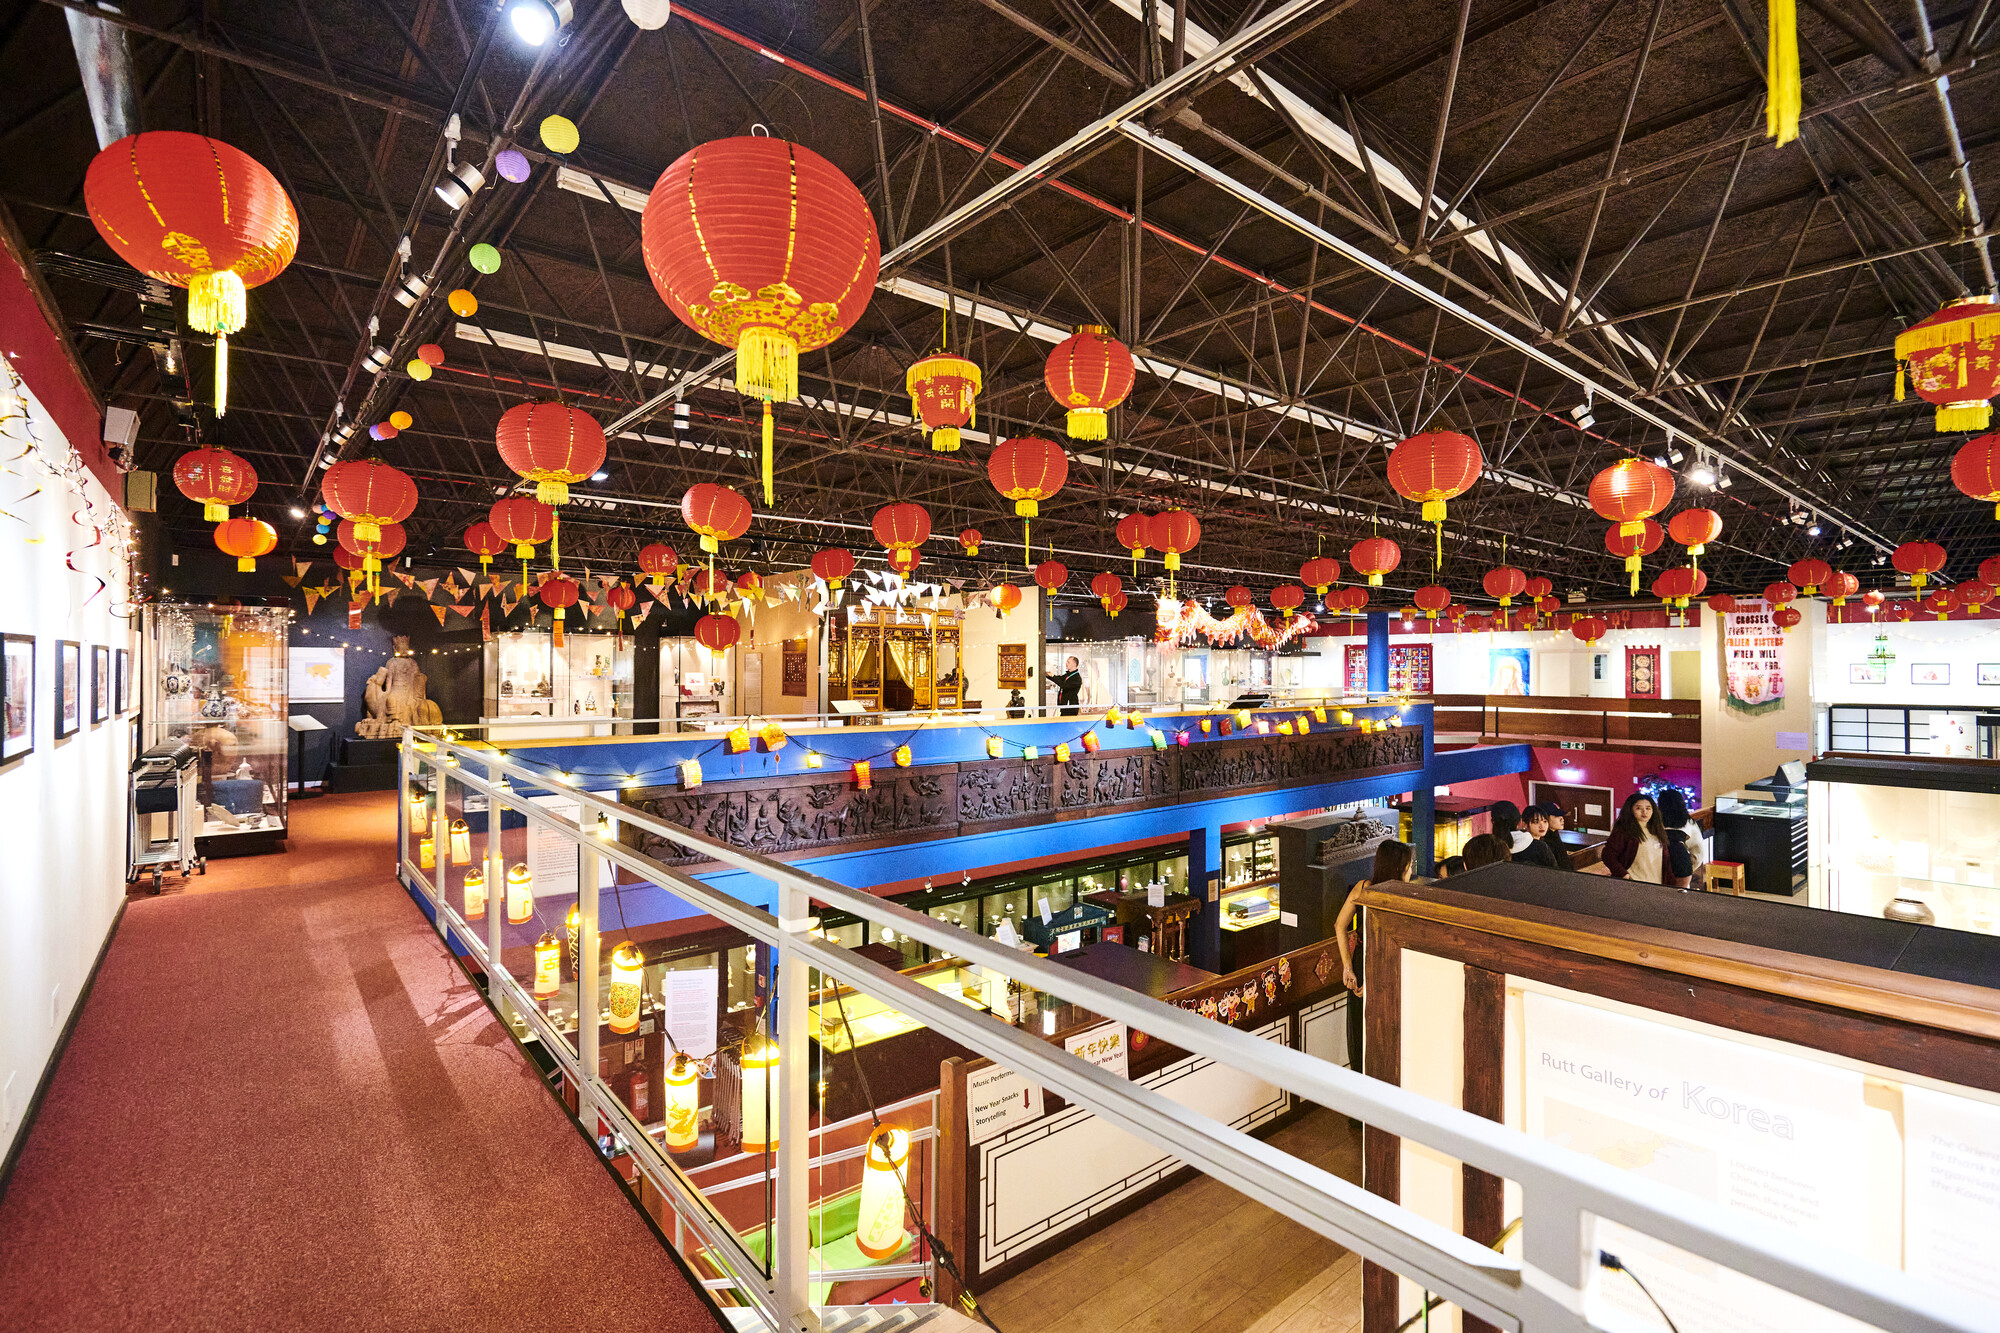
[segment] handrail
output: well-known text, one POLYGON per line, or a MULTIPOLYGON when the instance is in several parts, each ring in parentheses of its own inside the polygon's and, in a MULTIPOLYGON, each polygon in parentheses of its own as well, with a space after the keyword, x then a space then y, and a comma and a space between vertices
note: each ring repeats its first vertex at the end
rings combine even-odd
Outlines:
MULTIPOLYGON (((441 738, 421 744, 406 730, 404 761, 442 773, 499 803, 521 799, 505 782, 514 777, 577 801, 576 824, 524 803, 515 807, 540 826, 564 829, 587 852, 603 856, 780 950, 781 971, 788 961, 808 965, 884 1001, 1270 1205, 1505 1328, 1584 1330, 1580 1303, 1593 1261, 1580 1244, 1586 1214, 1607 1218, 1870 1323, 1918 1333, 1967 1333, 1986 1326, 1991 1310, 1971 1298, 1756 1225, 1723 1208, 1419 1095, 1198 1016, 1059 964, 1015 952, 977 934, 549 778, 502 755, 441 738), (1407 1209, 1101 1069, 844 948, 810 936, 812 901, 892 926, 909 937, 1059 996, 1385 1132, 1413 1140, 1521 1186, 1525 1218, 1522 1259, 1503 1257, 1407 1209), (619 843, 589 836, 583 824, 611 820, 679 843, 777 885, 781 912, 774 916, 619 843)), ((503 986, 519 987, 497 966, 503 986)))

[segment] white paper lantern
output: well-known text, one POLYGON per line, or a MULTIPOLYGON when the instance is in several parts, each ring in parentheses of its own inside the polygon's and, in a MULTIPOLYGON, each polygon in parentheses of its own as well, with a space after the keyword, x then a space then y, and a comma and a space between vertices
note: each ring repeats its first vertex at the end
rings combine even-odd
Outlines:
POLYGON ((904 1190, 910 1143, 909 1133, 900 1127, 882 1126, 871 1138, 863 1175, 855 1237, 856 1245, 864 1255, 877 1261, 887 1259, 901 1251, 907 1241, 904 1225, 906 1202, 904 1190))
POLYGON ((611 954, 608 998, 610 1031, 621 1035, 636 1032, 639 1023, 644 961, 642 954, 628 941, 619 945, 611 954))
POLYGON ((507 920, 509 924, 524 924, 532 918, 534 910, 533 877, 525 863, 517 863, 507 872, 507 920))
POLYGON ((663 1109, 665 1147, 671 1152, 687 1151, 697 1146, 699 1141, 700 1072, 697 1063, 684 1054, 676 1052, 665 1074, 665 1103, 663 1109))
POLYGON ((467 872, 463 884, 464 918, 468 921, 483 920, 486 912, 487 894, 483 871, 477 865, 467 872))
POLYGON ((622 0, 624 10, 630 20, 638 27, 645 30, 656 30, 668 23, 671 13, 671 0, 622 0))
POLYGON ((534 956, 535 962, 533 993, 536 998, 545 999, 555 996, 561 990, 561 941, 552 933, 544 932, 536 944, 534 956))
POLYGON ((745 1153, 761 1152, 779 1145, 775 1109, 771 1104, 779 1065, 779 1048, 776 1044, 760 1034, 746 1043, 742 1054, 741 1109, 742 1148, 745 1153))

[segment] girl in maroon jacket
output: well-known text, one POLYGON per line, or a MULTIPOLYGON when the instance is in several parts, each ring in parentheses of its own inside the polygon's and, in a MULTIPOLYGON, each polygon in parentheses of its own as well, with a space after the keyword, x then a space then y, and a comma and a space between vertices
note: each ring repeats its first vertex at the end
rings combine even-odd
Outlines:
POLYGON ((1636 792, 1627 798, 1603 851, 1603 862, 1613 877, 1635 881, 1671 885, 1675 883, 1675 870, 1664 825, 1655 802, 1647 794, 1636 792))

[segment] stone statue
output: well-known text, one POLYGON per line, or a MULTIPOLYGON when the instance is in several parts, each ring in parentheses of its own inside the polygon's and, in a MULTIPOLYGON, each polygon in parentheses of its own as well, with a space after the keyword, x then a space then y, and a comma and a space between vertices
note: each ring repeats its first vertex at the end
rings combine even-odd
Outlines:
POLYGON ((441 725, 441 709, 426 697, 427 677, 420 671, 411 652, 408 637, 399 635, 393 639, 394 652, 390 659, 366 680, 364 688, 364 706, 368 715, 357 724, 357 736, 372 739, 398 739, 406 726, 441 725))

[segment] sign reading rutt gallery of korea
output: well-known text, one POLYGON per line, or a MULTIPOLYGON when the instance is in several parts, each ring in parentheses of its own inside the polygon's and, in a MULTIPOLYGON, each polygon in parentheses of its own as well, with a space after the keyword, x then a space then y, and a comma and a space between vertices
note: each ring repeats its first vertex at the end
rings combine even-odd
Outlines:
POLYGON ((1004 1066, 993 1065, 969 1073, 966 1078, 969 1140, 976 1144, 1010 1129, 1038 1118, 1044 1114, 1044 1101, 1041 1088, 1016 1071, 1004 1066))

